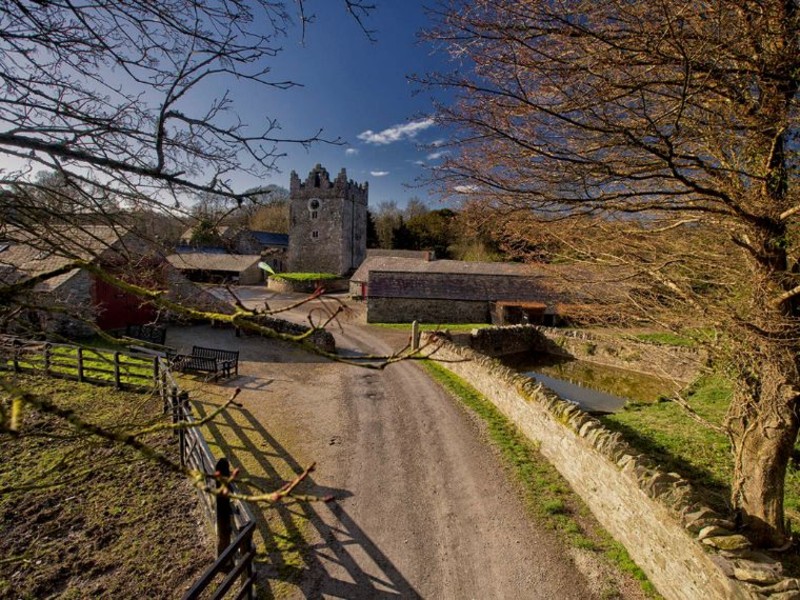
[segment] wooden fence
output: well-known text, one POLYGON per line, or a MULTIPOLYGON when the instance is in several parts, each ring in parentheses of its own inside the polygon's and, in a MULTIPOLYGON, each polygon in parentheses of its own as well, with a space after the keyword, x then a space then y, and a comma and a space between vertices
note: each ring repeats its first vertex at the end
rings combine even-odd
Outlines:
POLYGON ((3 336, 0 340, 0 370, 8 370, 20 373, 44 374, 51 377, 67 379, 99 385, 113 386, 117 389, 152 389, 159 372, 158 358, 96 348, 91 348, 68 344, 23 340, 18 338, 3 336))
MULTIPOLYGON (((215 459, 193 415, 188 392, 181 390, 174 378, 168 362, 160 356, 145 356, 73 345, 26 340, 9 336, 0 336, 0 369, 20 373, 32 373, 100 385, 113 386, 118 389, 147 390, 157 389, 166 414, 171 413, 178 440, 181 466, 203 473, 206 479, 206 488, 214 490, 219 481, 215 474, 230 475, 230 467, 226 458, 215 459)), ((200 494, 206 514, 215 525, 217 537, 217 559, 184 596, 184 600, 193 600, 202 596, 221 600, 239 579, 240 584, 235 597, 252 599, 254 595, 254 575, 253 560, 255 553, 253 538, 255 518, 246 503, 202 490, 200 494), (211 587, 222 577, 216 588, 211 587)), ((234 485, 230 484, 231 491, 237 491, 234 485)))
MULTIPOLYGON (((202 596, 217 599, 222 599, 239 579, 240 585, 235 598, 253 598, 255 578, 253 564, 255 553, 253 538, 255 527, 255 518, 247 503, 218 494, 203 491, 200 495, 207 515, 215 524, 217 540, 217 559, 184 596, 184 600, 193 600, 202 596), (209 597, 207 592, 220 577, 224 577, 209 597)), ((160 359, 157 385, 166 412, 171 412, 174 423, 182 425, 175 430, 178 437, 181 465, 204 474, 207 490, 219 487, 219 476, 225 477, 230 476, 231 470, 227 458, 215 459, 199 427, 193 425, 196 421, 192 412, 188 392, 182 391, 176 382, 165 360, 160 359)), ((237 492, 235 484, 227 485, 233 493, 237 492)))

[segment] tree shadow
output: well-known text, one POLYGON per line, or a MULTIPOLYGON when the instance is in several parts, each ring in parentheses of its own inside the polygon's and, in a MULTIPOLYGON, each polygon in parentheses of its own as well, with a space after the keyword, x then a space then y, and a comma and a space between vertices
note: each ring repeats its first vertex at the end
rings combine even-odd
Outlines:
POLYGON ((601 416, 599 419, 608 430, 621 433, 625 440, 631 447, 654 460, 660 469, 666 472, 674 472, 679 474, 691 483, 694 489, 701 499, 711 507, 723 515, 731 513, 730 498, 731 490, 729 481, 723 482, 711 471, 689 462, 682 457, 674 454, 670 449, 629 426, 610 419, 606 419, 601 416))
MULTIPOLYGON (((335 499, 330 502, 291 499, 275 505, 251 505, 256 515, 261 542, 257 542, 259 552, 257 573, 260 589, 270 598, 274 598, 282 582, 298 585, 306 598, 337 597, 353 599, 366 598, 422 598, 381 550, 337 501, 353 495, 347 490, 318 486, 309 475, 295 493, 322 498, 330 495, 335 499), (309 527, 317 532, 318 536, 308 535, 309 527), (309 537, 319 537, 319 542, 308 542, 309 537)), ((247 409, 233 407, 205 426, 209 445, 216 446, 240 471, 242 479, 253 483, 246 491, 255 492, 257 487, 273 491, 303 471, 303 467, 261 424, 247 409)), ((212 403, 195 401, 194 405, 201 417, 217 407, 212 403)))

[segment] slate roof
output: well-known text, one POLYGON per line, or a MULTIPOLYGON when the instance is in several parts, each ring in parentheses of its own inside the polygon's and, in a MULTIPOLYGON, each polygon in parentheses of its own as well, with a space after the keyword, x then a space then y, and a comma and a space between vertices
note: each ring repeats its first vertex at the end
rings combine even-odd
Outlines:
POLYGON ((357 282, 368 282, 369 271, 420 273, 437 273, 475 275, 502 275, 515 277, 538 276, 544 273, 541 267, 531 265, 516 263, 486 262, 476 262, 449 260, 435 260, 431 261, 415 258, 384 256, 374 256, 366 259, 350 279, 357 282))
MULTIPOLYGON (((17 229, 7 231, 2 245, 8 247, 0 252, 0 282, 9 283, 55 270, 76 259, 91 261, 101 258, 109 258, 114 255, 120 256, 128 233, 110 226, 94 225, 71 229, 61 228, 50 232, 38 234, 17 229)), ((68 272, 37 284, 33 291, 46 292, 54 291, 77 274, 80 269, 74 269, 68 272)))
POLYGON ((173 254, 167 257, 167 261, 179 270, 187 270, 219 271, 239 273, 257 264, 261 259, 260 255, 217 254, 213 253, 193 252, 187 253, 173 254))
MULTIPOLYGON (((222 238, 224 238, 234 231, 230 226, 225 225, 221 225, 214 228, 215 232, 222 238)), ((196 225, 193 225, 185 230, 180 237, 181 240, 190 240, 195 230, 196 225)))
POLYGON ((607 272, 579 265, 555 265, 443 260, 429 261, 410 258, 386 257, 375 257, 365 260, 350 280, 357 283, 367 283, 369 297, 468 300, 481 301, 532 302, 616 302, 623 301, 631 287, 622 274, 607 272))
POLYGON ((410 258, 426 260, 435 260, 435 252, 432 250, 410 250, 384 249, 380 248, 376 249, 372 248, 373 249, 367 249, 366 254, 367 259, 375 257, 389 257, 410 258))
POLYGON ((289 243, 289 235, 287 234, 276 233, 261 231, 256 231, 250 230, 249 234, 257 240, 261 244, 265 246, 284 246, 288 247, 289 243))

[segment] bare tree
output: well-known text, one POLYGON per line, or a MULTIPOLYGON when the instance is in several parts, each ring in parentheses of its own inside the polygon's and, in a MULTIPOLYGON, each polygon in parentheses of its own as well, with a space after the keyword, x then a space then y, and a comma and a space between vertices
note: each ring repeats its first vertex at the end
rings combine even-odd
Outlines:
MULTIPOLYGON (((211 314, 147 284, 160 268, 131 251, 128 263, 118 259, 129 250, 120 243, 131 229, 139 239, 148 235, 155 244, 177 236, 174 226, 163 221, 190 214, 192 204, 203 197, 233 208, 262 193, 236 191, 232 182, 234 174, 260 177, 273 171, 285 144, 336 143, 318 131, 299 139, 282 138, 274 118, 248 126, 238 118, 233 95, 224 90, 236 85, 261 86, 283 90, 295 84, 271 78, 269 65, 297 17, 303 34, 312 17, 312 0, 289 2, 270 0, 133 0, 127 1, 11 0, 0 5, 0 205, 0 331, 27 310, 69 312, 80 318, 87 307, 66 301, 46 304, 34 293, 38 286, 79 269, 104 284, 153 304, 157 309, 202 320, 211 314), (34 274, 9 260, 9 243, 32 248, 35 255, 24 259, 42 265, 34 274), (93 262, 113 248, 118 270, 109 273, 103 262, 93 262), (62 259, 48 269, 45 264, 53 255, 62 259)), ((4 377, 0 382, 0 433, 17 435, 20 405, 43 411, 51 406, 31 390, 19 389, 4 377)), ((216 315, 216 319, 315 350, 306 337, 275 332, 263 311, 249 311, 239 304, 230 314, 216 315)), ((360 0, 342 0, 342 6, 368 36, 364 21, 373 6, 360 0)), ((320 327, 335 319, 340 307, 334 307, 320 327)))
POLYGON ((628 2, 620 0, 478 0, 449 2, 438 11, 439 26, 428 35, 446 44, 460 68, 430 78, 428 83, 456 90, 457 101, 441 109, 440 120, 453 126, 455 151, 436 173, 444 188, 482 200, 485 209, 519 218, 554 232, 572 258, 622 266, 651 281, 652 297, 631 304, 653 320, 668 324, 686 316, 720 333, 713 356, 732 371, 736 386, 726 423, 734 455, 733 501, 756 543, 779 547, 788 540, 783 511, 783 480, 798 430, 798 395, 800 391, 800 282, 797 228, 799 212, 797 143, 800 70, 798 3, 794 0, 680 1, 628 2))

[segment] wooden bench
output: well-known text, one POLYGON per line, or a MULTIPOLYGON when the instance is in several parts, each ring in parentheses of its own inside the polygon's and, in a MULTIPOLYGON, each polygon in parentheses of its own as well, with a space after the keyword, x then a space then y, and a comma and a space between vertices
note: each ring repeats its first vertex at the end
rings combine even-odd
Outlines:
POLYGON ((193 346, 190 354, 175 354, 169 353, 168 357, 172 364, 174 369, 181 372, 188 371, 213 373, 217 379, 220 375, 225 377, 238 376, 238 367, 239 351, 234 351, 203 347, 193 346))
POLYGON ((226 376, 230 376, 230 366, 215 359, 183 354, 168 355, 173 369, 180 372, 202 372, 213 373, 216 380, 221 375, 226 376))
POLYGON ((193 357, 197 357, 214 359, 222 363, 227 370, 227 375, 230 376, 231 372, 238 377, 238 371, 239 351, 226 350, 195 346, 193 346, 191 354, 193 357))

